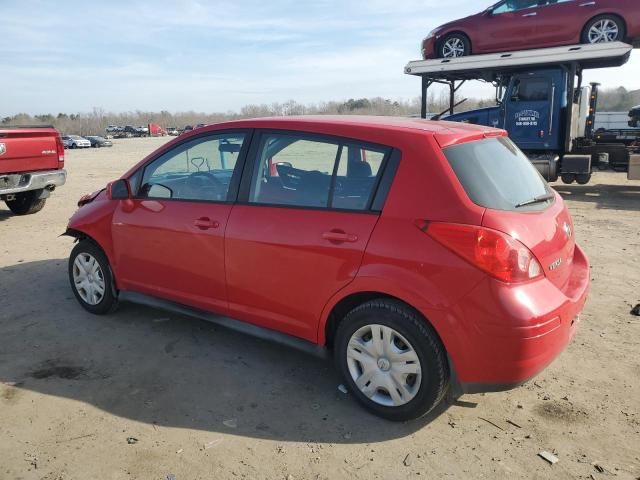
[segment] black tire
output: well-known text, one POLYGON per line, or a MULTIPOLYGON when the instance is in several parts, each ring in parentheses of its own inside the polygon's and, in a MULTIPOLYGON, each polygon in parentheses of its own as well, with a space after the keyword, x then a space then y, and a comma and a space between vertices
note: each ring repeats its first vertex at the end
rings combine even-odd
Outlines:
POLYGON ((117 305, 117 296, 113 293, 116 291, 111 269, 107 258, 102 249, 90 240, 81 240, 73 249, 69 257, 68 270, 70 285, 77 300, 84 309, 95 315, 104 315, 114 310, 117 305), (94 305, 84 300, 77 287, 74 280, 74 263, 77 257, 85 254, 89 255, 96 260, 100 268, 100 272, 105 285, 104 293, 98 303, 94 305))
POLYGON ((42 190, 40 190, 26 192, 15 194, 15 199, 11 200, 6 200, 5 202, 11 212, 17 215, 29 215, 34 214, 42 210, 47 200, 38 198, 42 190))
POLYGON ((562 174, 561 177, 562 182, 565 184, 569 185, 575 182, 576 180, 576 175, 572 174, 562 174))
POLYGON ((72 149, 76 149, 77 147, 78 146, 74 143, 72 143, 70 147, 72 149))
POLYGON ((463 50, 460 54, 456 55, 457 57, 468 56, 472 54, 472 48, 471 43, 468 37, 461 33, 453 33, 445 36, 438 44, 437 53, 438 58, 455 58, 448 54, 447 46, 449 42, 454 41, 459 41, 462 46, 463 50))
POLYGON ((367 302, 357 307, 348 314, 340 324, 336 332, 334 357, 339 371, 349 389, 355 397, 366 409, 379 416, 392 421, 406 421, 422 417, 428 413, 442 401, 448 389, 450 376, 446 352, 439 338, 431 326, 414 310, 401 302, 387 299, 380 299, 367 302), (348 344, 354 333, 368 325, 380 325, 392 328, 408 341, 418 357, 421 366, 422 380, 415 395, 411 401, 399 406, 386 406, 374 401, 361 392, 350 373, 347 357, 348 344))
POLYGON ((587 185, 591 180, 592 175, 590 174, 580 174, 576 175, 576 182, 580 185, 587 185))
POLYGON ((607 42, 620 41, 624 41, 626 37, 626 29, 624 21, 618 16, 610 14, 603 15, 600 15, 594 18, 585 25, 581 37, 581 42, 584 44, 599 43, 597 42, 592 42, 590 38, 590 29, 600 22, 608 20, 615 23, 618 29, 618 34, 616 38, 607 40, 607 42))

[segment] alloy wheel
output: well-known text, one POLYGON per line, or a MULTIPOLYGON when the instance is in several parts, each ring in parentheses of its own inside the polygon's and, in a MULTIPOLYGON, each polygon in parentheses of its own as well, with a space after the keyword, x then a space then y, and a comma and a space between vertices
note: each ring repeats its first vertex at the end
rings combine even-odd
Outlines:
POLYGON ((442 52, 444 58, 454 58, 461 57, 465 55, 465 45, 461 38, 454 37, 449 39, 443 44, 443 48, 442 52))
POLYGON ((599 43, 612 42, 617 40, 619 35, 619 27, 615 21, 610 19, 602 19, 597 22, 589 29, 588 36, 589 42, 593 44, 599 43))
POLYGON ((99 263, 93 256, 87 253, 79 253, 74 261, 72 270, 74 285, 78 293, 84 302, 92 306, 98 305, 104 297, 106 286, 105 278, 99 263))
POLYGON ((394 329, 383 325, 372 324, 362 327, 351 336, 347 348, 347 362, 349 372, 356 386, 364 395, 377 404, 388 407, 396 407, 404 405, 414 399, 419 392, 422 380, 422 371, 420 361, 415 350, 408 340, 394 329))

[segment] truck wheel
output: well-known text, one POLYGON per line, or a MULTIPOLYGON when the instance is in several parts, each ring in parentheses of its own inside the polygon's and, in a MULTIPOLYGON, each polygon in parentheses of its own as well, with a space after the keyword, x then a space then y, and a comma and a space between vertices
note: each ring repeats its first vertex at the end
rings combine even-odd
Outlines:
POLYGON ((622 19, 614 15, 600 15, 591 20, 585 27, 582 34, 582 44, 588 44, 605 43, 619 41, 624 41, 626 33, 625 25, 622 19))
POLYGON ((47 200, 39 198, 40 191, 31 191, 27 192, 16 194, 14 199, 5 201, 6 204, 13 213, 17 215, 28 215, 37 213, 43 208, 47 200))
POLYGON ((565 184, 569 185, 576 181, 576 176, 573 174, 562 174, 561 177, 562 182, 565 184))
POLYGON ((405 421, 418 418, 426 414, 442 401, 449 385, 449 373, 446 352, 435 332, 419 314, 401 302, 380 298, 358 306, 347 315, 338 327, 335 339, 335 358, 337 366, 346 384, 357 400, 366 408, 378 416, 394 421, 405 421))
POLYGON ((446 36, 440 41, 438 48, 438 58, 456 58, 471 55, 471 44, 469 39, 466 35, 458 33, 454 33, 446 36))
POLYGON ((93 242, 89 240, 81 240, 73 249, 69 257, 68 270, 69 278, 72 289, 76 298, 83 308, 91 313, 98 315, 103 315, 112 311, 117 304, 117 298, 114 294, 115 288, 111 271, 107 257, 101 249, 93 242))
POLYGON ((585 185, 589 183, 591 179, 591 174, 578 174, 580 175, 576 175, 576 180, 579 185, 585 185))

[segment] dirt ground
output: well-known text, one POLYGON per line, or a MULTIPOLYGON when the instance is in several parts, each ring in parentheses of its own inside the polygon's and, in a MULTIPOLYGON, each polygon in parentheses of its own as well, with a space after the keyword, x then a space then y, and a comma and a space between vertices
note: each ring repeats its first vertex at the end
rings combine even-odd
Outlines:
POLYGON ((284 347, 235 333, 208 323, 126 303, 111 317, 93 317, 80 308, 68 286, 66 261, 73 240, 60 237, 80 195, 101 188, 166 139, 124 139, 110 149, 67 152, 68 184, 56 191, 40 214, 15 218, 2 205, 0 215, 0 479, 84 480, 91 479, 278 479, 531 478, 640 479, 640 318, 630 315, 631 307, 640 302, 640 182, 627 182, 624 174, 598 173, 590 186, 558 186, 574 216, 577 237, 593 263, 593 285, 580 330, 567 351, 536 380, 512 392, 469 396, 421 421, 395 425, 370 415, 337 388, 341 382, 329 363, 284 347), (537 455, 544 450, 556 454, 560 461, 552 466, 537 455))

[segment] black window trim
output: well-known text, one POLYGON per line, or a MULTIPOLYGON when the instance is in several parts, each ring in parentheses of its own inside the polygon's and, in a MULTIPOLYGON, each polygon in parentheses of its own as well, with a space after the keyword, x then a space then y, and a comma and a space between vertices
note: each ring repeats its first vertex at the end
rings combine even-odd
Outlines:
POLYGON ((219 204, 233 204, 237 201, 241 180, 249 150, 252 144, 255 129, 249 128, 233 128, 231 129, 211 130, 186 138, 180 142, 163 149, 143 164, 126 178, 129 180, 139 174, 136 185, 131 185, 131 190, 137 193, 132 198, 136 200, 147 200, 179 202, 219 204), (144 172, 148 166, 163 156, 191 142, 209 137, 213 137, 227 134, 231 135, 236 134, 244 134, 245 138, 234 169, 229 186, 226 200, 211 200, 168 198, 158 198, 142 197, 137 195, 144 177, 144 172))
MULTIPOLYGON (((242 177, 236 203, 244 206, 294 209, 298 210, 329 211, 336 213, 354 213, 380 215, 385 203, 398 166, 400 155, 397 149, 388 145, 384 145, 349 137, 297 130, 287 129, 258 129, 254 130, 251 146, 245 158, 242 177), (351 209, 335 208, 330 206, 333 198, 329 197, 328 207, 258 203, 249 201, 254 172, 258 167, 260 148, 263 136, 274 135, 294 135, 302 140, 315 141, 335 144, 339 147, 336 160, 338 160, 344 146, 355 145, 365 149, 369 148, 373 151, 384 151, 385 153, 376 182, 364 209, 351 209), (387 168, 389 164, 393 164, 391 168, 387 168), (384 187, 381 192, 380 186, 384 187)), ((335 181, 335 175, 332 173, 331 189, 335 181)), ((336 172, 337 161, 334 161, 334 172, 336 172)))
POLYGON ((555 82, 542 74, 525 74, 515 75, 513 79, 513 86, 515 86, 516 82, 520 82, 522 85, 523 81, 534 80, 544 80, 547 84, 547 100, 520 100, 518 96, 518 100, 514 100, 513 93, 513 87, 512 88, 512 94, 510 102, 514 103, 533 102, 548 102, 550 98, 552 89, 555 82))

